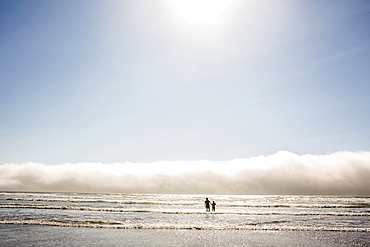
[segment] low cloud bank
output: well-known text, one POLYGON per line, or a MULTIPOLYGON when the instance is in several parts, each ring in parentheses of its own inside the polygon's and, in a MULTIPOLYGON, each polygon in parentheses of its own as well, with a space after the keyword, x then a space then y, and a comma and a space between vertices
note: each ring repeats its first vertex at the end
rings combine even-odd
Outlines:
POLYGON ((285 151, 280 151, 275 154, 267 156, 262 156, 226 161, 161 161, 150 163, 115 163, 111 164, 93 163, 67 163, 56 165, 46 165, 38 163, 10 164, 0 165, 0 191, 17 191, 112 192, 123 193, 127 192, 142 193, 189 193, 212 194, 322 194, 345 195, 370 195, 370 152, 338 152, 326 155, 298 155, 285 151))

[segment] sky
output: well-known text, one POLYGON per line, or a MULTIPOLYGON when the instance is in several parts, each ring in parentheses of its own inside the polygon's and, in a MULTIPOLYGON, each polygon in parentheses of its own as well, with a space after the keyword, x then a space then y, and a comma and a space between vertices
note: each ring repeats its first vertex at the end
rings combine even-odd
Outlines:
POLYGON ((0 0, 0 190, 49 190, 164 193, 237 193, 369 194, 370 182, 358 182, 360 178, 370 181, 370 5, 370 1, 320 0, 304 1, 292 0, 260 1, 244 0, 219 1, 201 0, 159 0, 155 1, 101 0, 60 1, 52 0, 0 0), (198 183, 181 188, 178 176, 183 175, 190 181, 198 181, 209 173, 217 177, 218 186, 207 180, 207 189, 198 183), (120 174, 118 182, 130 177, 131 185, 119 185, 111 179, 114 174, 120 174), (286 186, 275 171, 294 176, 286 186), (325 182, 320 173, 330 178, 321 189, 309 184, 325 182), (90 182, 86 176, 103 177, 97 185, 90 182), (266 184, 261 176, 262 166, 266 178, 272 179, 266 184), (148 172, 142 175, 139 168, 134 171, 128 167, 140 167, 148 172), (171 178, 165 186, 160 178, 171 178), (224 178, 225 166, 230 174, 224 178), (146 180, 152 186, 143 186, 146 180), (348 187, 338 186, 349 182, 348 187), (298 183, 297 190, 290 189, 298 183), (244 178, 235 174, 245 174, 244 178))

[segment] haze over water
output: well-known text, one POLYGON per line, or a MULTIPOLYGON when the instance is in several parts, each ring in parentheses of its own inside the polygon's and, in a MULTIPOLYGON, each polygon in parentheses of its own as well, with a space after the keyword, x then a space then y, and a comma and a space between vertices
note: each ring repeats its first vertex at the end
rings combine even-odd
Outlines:
POLYGON ((15 191, 103 192, 130 193, 180 193, 241 194, 248 195, 252 194, 303 195, 370 195, 370 152, 341 152, 325 155, 298 155, 288 152, 279 152, 273 155, 253 157, 246 159, 237 159, 226 161, 174 161, 146 163, 132 163, 128 162, 107 164, 99 163, 68 163, 56 165, 45 165, 40 163, 8 164, 0 166, 0 190, 15 191))

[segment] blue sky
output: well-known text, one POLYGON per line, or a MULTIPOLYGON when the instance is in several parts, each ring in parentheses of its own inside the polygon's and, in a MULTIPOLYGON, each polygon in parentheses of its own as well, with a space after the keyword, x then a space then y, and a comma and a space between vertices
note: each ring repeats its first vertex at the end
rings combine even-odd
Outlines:
MULTIPOLYGON (((325 154, 340 151, 370 151, 370 1, 233 1, 211 20, 202 17, 191 19, 167 1, 14 1, 0 0, 0 164, 32 162, 55 164, 66 162, 149 162, 168 160, 226 160, 273 154, 283 149, 296 154, 325 154)), ((202 10, 206 16, 207 8, 202 10)))

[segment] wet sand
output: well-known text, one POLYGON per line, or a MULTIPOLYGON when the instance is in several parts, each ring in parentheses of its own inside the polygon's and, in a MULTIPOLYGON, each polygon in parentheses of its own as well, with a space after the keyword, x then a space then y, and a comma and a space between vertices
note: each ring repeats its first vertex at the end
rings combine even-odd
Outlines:
POLYGON ((322 246, 370 246, 370 232, 329 232, 325 231, 321 232, 317 231, 240 231, 236 230, 232 231, 204 230, 171 230, 123 229, 103 229, 89 228, 59 227, 34 225, 0 225, 0 245, 3 246, 144 246, 234 246, 282 246, 286 247, 305 246, 315 247, 322 246))

